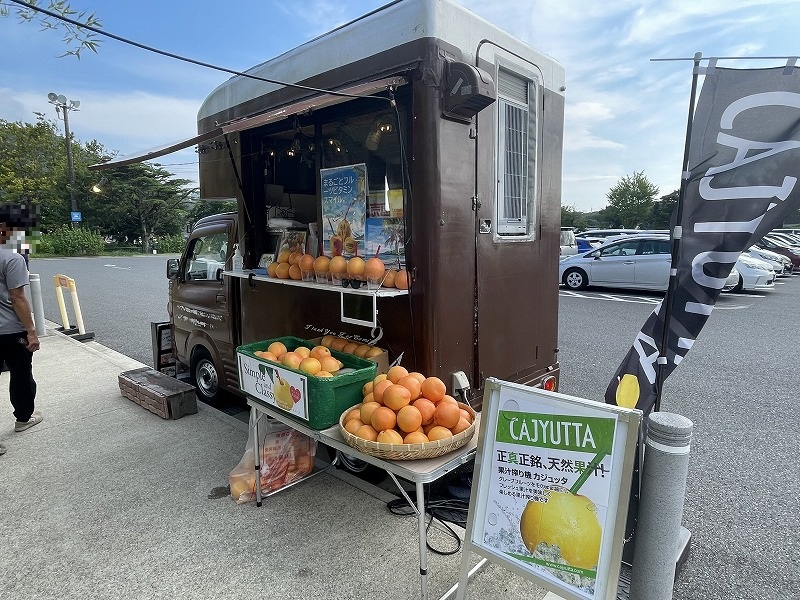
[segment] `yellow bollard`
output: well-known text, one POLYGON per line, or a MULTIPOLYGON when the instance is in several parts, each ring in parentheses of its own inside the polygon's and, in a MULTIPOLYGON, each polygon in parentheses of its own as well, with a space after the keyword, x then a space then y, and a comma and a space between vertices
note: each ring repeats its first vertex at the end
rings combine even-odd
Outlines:
POLYGON ((64 329, 65 331, 70 328, 63 295, 62 288, 66 288, 70 291, 73 307, 75 314, 79 335, 85 334, 85 329, 80 308, 75 281, 71 278, 64 275, 54 275, 54 283, 56 287, 56 293, 64 329))

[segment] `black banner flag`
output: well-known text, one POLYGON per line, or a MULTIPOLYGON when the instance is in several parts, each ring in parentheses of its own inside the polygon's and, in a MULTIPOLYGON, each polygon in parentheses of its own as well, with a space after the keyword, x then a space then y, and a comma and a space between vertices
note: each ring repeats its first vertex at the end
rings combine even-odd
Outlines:
POLYGON ((668 334, 663 379, 671 373, 691 348, 710 315, 723 286, 740 253, 783 222, 785 216, 800 204, 800 67, 744 70, 717 68, 707 69, 692 123, 687 158, 688 171, 684 175, 681 217, 672 238, 679 238, 670 285, 671 308, 666 310, 666 300, 658 304, 639 332, 606 391, 606 403, 641 409, 646 416, 652 409, 658 394, 657 383, 659 355, 665 326, 668 334), (664 323, 668 311, 670 322, 664 323))

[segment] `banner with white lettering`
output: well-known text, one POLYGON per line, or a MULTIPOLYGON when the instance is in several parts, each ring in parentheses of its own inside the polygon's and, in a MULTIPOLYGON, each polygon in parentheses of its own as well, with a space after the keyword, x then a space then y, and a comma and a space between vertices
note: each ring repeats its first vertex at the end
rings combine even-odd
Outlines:
MULTIPOLYGON (((709 317, 724 284, 740 253, 783 222, 784 218, 800 204, 800 79, 800 67, 747 70, 717 68, 706 73, 693 120, 688 156, 688 170, 680 225, 682 231, 672 284, 673 288, 664 378, 671 373, 689 351, 709 317)), ((642 410, 646 416, 656 401, 657 361, 663 336, 665 307, 661 302, 645 322, 607 389, 605 399, 607 403, 642 410)))

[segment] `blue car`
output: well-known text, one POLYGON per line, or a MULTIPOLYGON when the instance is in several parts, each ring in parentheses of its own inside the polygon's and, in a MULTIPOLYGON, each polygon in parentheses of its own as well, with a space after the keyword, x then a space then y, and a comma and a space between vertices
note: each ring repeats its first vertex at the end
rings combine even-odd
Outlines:
POLYGON ((588 240, 583 238, 577 237, 575 239, 577 243, 577 251, 580 255, 580 253, 587 252, 593 249, 593 247, 588 240))

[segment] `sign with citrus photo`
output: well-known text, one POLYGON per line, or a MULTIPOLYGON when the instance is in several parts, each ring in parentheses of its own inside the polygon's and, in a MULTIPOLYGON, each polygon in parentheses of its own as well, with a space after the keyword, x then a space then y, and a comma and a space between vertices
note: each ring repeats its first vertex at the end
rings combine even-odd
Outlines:
POLYGON ((626 511, 640 412, 501 381, 490 379, 487 385, 482 414, 484 419, 470 506, 466 547, 531 579, 569 600, 604 600, 615 597, 620 564, 626 511))

